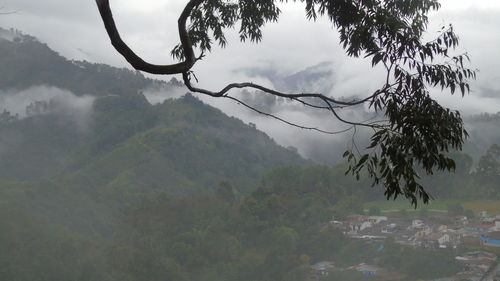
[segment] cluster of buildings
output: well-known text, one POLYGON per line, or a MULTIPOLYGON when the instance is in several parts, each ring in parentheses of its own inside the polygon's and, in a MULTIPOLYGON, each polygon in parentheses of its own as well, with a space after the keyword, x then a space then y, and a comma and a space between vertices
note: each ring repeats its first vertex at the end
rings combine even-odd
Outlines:
POLYGON ((336 266, 333 262, 329 261, 322 261, 310 266, 313 273, 309 276, 307 281, 319 281, 325 277, 329 276, 331 272, 340 271, 354 271, 358 272, 364 276, 369 278, 373 278, 378 280, 382 277, 384 281, 395 281, 400 280, 404 276, 397 273, 391 272, 381 267, 372 264, 362 263, 344 268, 340 268, 336 266))
MULTIPOLYGON (((472 220, 464 216, 449 216, 445 213, 427 220, 419 219, 398 218, 383 216, 351 215, 342 220, 331 220, 328 225, 339 230, 352 239, 361 239, 371 243, 381 243, 388 238, 392 238, 396 243, 407 246, 437 249, 464 249, 460 246, 472 246, 471 248, 479 247, 487 250, 488 247, 500 247, 500 215, 491 216, 486 212, 481 212, 477 219, 472 220)), ((500 265, 495 254, 484 251, 472 251, 455 256, 455 260, 461 265, 462 271, 453 276, 432 281, 457 281, 461 280, 480 281, 500 281, 500 265)), ((374 265, 362 263, 340 270, 354 270, 360 272, 366 277, 379 277, 373 279, 398 280, 398 274, 388 272, 384 269, 374 265)), ((312 265, 311 269, 315 276, 312 280, 319 280, 333 271, 338 270, 332 262, 325 261, 312 265)))
POLYGON ((377 216, 351 215, 342 221, 333 220, 329 223, 335 228, 340 229, 343 233, 352 238, 370 240, 382 240, 391 237, 398 243, 403 245, 428 248, 456 248, 462 244, 477 245, 496 247, 500 247, 500 215, 494 216, 490 216, 485 212, 481 212, 479 219, 472 221, 465 216, 448 217, 444 216, 437 220, 431 220, 427 222, 421 219, 390 218, 386 216, 377 216))

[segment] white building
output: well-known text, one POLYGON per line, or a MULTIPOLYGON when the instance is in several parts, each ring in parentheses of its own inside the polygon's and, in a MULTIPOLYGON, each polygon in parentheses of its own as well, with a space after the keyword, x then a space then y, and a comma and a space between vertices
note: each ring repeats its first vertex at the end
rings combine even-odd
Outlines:
POLYGON ((378 224, 384 221, 386 221, 389 219, 385 216, 369 216, 367 219, 367 221, 371 222, 373 224, 378 224))

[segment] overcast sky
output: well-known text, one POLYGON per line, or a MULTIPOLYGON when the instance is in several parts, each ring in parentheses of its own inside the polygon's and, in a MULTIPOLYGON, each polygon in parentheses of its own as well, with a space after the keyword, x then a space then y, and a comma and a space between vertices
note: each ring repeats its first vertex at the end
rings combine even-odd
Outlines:
MULTIPOLYGON (((216 89, 228 82, 239 82, 249 80, 240 69, 256 67, 272 69, 279 73, 289 74, 324 61, 333 61, 337 84, 332 94, 338 96, 345 96, 369 90, 378 86, 377 74, 366 60, 347 58, 338 44, 338 36, 327 21, 323 20, 313 23, 306 20, 302 5, 289 4, 283 7, 283 13, 278 24, 270 24, 265 28, 263 42, 258 45, 231 40, 229 47, 223 50, 217 49, 196 67, 196 72, 202 86, 216 89)), ((110 45, 93 0, 0 0, 4 12, 15 11, 14 14, 0 16, 0 26, 6 28, 14 27, 28 34, 35 36, 66 57, 106 63, 119 67, 128 66, 124 59, 120 57, 110 45)), ((429 30, 431 34, 443 23, 452 23, 461 40, 458 52, 468 51, 472 59, 472 67, 480 70, 479 77, 473 88, 473 93, 465 98, 436 93, 438 99, 448 106, 462 110, 466 114, 500 111, 500 0, 442 0, 442 10, 431 15, 431 24, 429 30)), ((176 19, 187 0, 110 0, 121 35, 134 50, 150 62, 161 64, 173 62, 169 52, 177 42, 176 19)), ((274 123, 260 122, 257 126, 268 132, 284 130, 288 132, 279 138, 285 145, 294 143, 287 140, 297 132, 275 127, 274 123)), ((219 101, 208 101, 217 105, 230 114, 238 116, 241 108, 228 105, 219 101)), ((257 78, 258 82, 272 85, 272 81, 257 78)), ((234 31, 230 38, 236 39, 234 31)))
MULTIPOLYGON (((361 79, 371 76, 372 71, 367 63, 361 60, 347 59, 339 45, 337 34, 325 20, 314 23, 306 21, 302 4, 288 4, 283 7, 284 12, 281 17, 279 24, 270 24, 265 28, 264 41, 260 44, 242 44, 233 39, 228 49, 215 51, 196 67, 202 84, 211 87, 221 86, 229 80, 246 79, 234 71, 240 68, 257 66, 275 68, 278 72, 290 73, 324 61, 335 61, 337 70, 349 79, 355 79, 349 84, 358 84, 353 74, 357 74, 361 71, 367 75, 354 75, 361 79)), ((46 0, 42 1, 26 0, 0 0, 0 6, 4 6, 4 11, 16 11, 16 13, 0 17, 0 26, 17 28, 41 39, 66 57, 107 63, 117 66, 127 66, 126 62, 113 50, 106 35, 93 0, 46 0)), ((461 39, 460 51, 468 51, 473 59, 472 66, 481 70, 475 94, 495 98, 495 91, 500 90, 499 80, 500 52, 500 0, 442 0, 443 8, 432 16, 430 31, 443 23, 453 23, 461 39)), ((121 33, 128 43, 140 54, 152 62, 159 63, 173 62, 168 52, 177 43, 176 20, 186 0, 110 0, 121 33)), ((486 111, 495 111, 490 101, 484 103, 486 111)), ((453 100, 445 99, 447 103, 453 100)), ((471 98, 474 103, 479 102, 471 98)), ((468 109, 466 105, 461 106, 468 109)))

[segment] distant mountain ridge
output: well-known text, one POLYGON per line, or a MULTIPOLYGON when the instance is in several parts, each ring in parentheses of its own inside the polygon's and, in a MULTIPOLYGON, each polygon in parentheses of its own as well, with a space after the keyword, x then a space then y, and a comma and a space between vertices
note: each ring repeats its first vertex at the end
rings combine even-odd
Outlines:
POLYGON ((182 85, 174 79, 168 83, 147 78, 139 72, 124 68, 116 68, 103 64, 99 64, 82 61, 68 60, 35 38, 13 29, 9 30, 0 28, 0 64, 7 67, 0 68, 0 89, 7 90, 21 90, 44 84, 68 90, 79 96, 86 94, 100 96, 112 93, 119 94, 123 91, 136 92, 149 87, 161 88, 176 87, 182 85))
POLYGON ((19 181, 63 178, 72 185, 84 185, 88 188, 111 188, 156 189, 179 195, 213 190, 223 181, 231 182, 241 193, 248 193, 259 180, 264 171, 275 166, 306 162, 296 152, 281 147, 265 134, 235 118, 228 117, 219 110, 208 106, 189 94, 177 100, 166 100, 163 104, 151 105, 140 92, 151 87, 166 92, 178 90, 181 85, 174 79, 168 83, 146 78, 139 72, 98 64, 67 60, 33 37, 11 30, 0 29, 0 36, 0 65, 7 66, 0 69, 0 93, 13 99, 20 90, 29 91, 33 101, 26 109, 26 118, 10 117, 0 122, 0 180, 19 181), (91 96, 94 100, 85 117, 74 118, 72 110, 47 110, 55 106, 65 107, 60 95, 50 95, 51 100, 43 100, 41 91, 54 91, 58 88, 71 91, 65 95, 91 96))
POLYGON ((265 69, 257 67, 251 68, 247 68, 238 70, 250 77, 260 77, 268 79, 272 82, 275 88, 282 91, 293 92, 316 92, 329 94, 333 88, 334 84, 333 79, 335 73, 334 70, 334 62, 324 61, 291 74, 281 74, 274 70, 270 69, 265 69))

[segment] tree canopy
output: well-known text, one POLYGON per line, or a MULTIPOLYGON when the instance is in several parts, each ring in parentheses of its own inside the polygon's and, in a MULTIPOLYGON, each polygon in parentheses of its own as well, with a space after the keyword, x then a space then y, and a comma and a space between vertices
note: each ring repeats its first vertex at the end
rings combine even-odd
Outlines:
POLYGON ((170 53, 181 62, 170 65, 159 65, 148 63, 133 52, 121 38, 115 24, 108 0, 95 0, 113 46, 134 68, 153 74, 182 74, 184 83, 190 91, 214 97, 227 98, 238 102, 251 109, 298 127, 333 134, 347 131, 333 132, 290 122, 240 101, 231 90, 235 89, 250 88, 266 94, 282 97, 318 110, 331 112, 332 117, 347 125, 349 130, 355 131, 358 127, 366 127, 372 130, 371 142, 366 150, 358 150, 355 145, 344 154, 350 164, 348 172, 358 177, 362 173, 367 173, 375 184, 384 185, 386 198, 404 195, 416 205, 420 197, 425 203, 430 199, 430 195, 419 182, 418 170, 432 175, 436 170, 454 170, 455 163, 447 151, 456 149, 460 150, 467 135, 460 113, 444 107, 434 100, 429 92, 434 88, 464 95, 470 91, 470 81, 476 77, 476 72, 463 65, 469 59, 467 54, 452 54, 458 43, 458 38, 451 25, 442 27, 438 35, 430 41, 424 41, 424 34, 427 29, 429 12, 440 9, 439 0, 295 0, 305 4, 305 12, 308 19, 314 21, 321 17, 326 17, 340 34, 340 43, 350 57, 364 57, 372 62, 373 67, 380 65, 386 70, 386 77, 377 90, 363 98, 337 99, 323 93, 285 93, 249 82, 243 83, 230 83, 218 92, 193 85, 194 74, 191 68, 211 50, 214 44, 224 47, 228 44, 225 34, 228 28, 238 28, 240 41, 260 42, 263 38, 262 28, 269 22, 278 22, 281 12, 279 4, 287 0, 191 0, 187 2, 178 19, 178 34, 180 42, 170 53), (367 121, 350 120, 341 114, 345 109, 365 104, 379 115, 379 119, 367 121))

